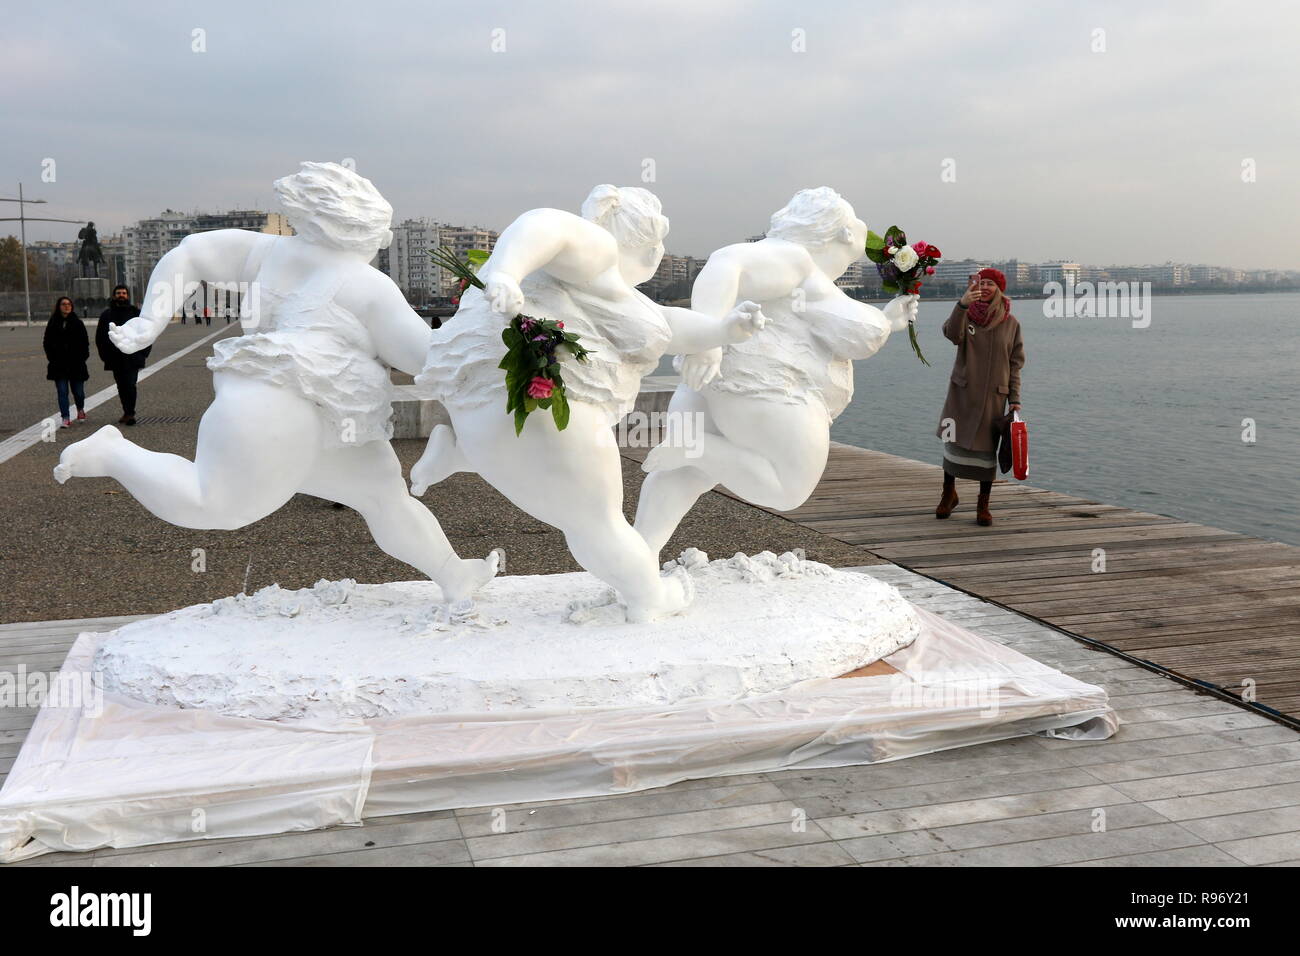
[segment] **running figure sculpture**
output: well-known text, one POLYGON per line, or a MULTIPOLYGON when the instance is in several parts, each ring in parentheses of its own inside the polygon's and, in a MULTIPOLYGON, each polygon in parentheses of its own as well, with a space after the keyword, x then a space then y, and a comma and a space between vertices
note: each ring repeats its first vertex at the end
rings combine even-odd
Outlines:
POLYGON ((656 304, 634 288, 654 275, 663 255, 668 223, 655 196, 641 187, 596 186, 583 205, 581 216, 554 209, 535 209, 520 216, 501 234, 489 259, 478 270, 486 289, 465 291, 458 313, 433 334, 427 364, 416 383, 446 406, 453 424, 435 429, 425 454, 410 472, 414 494, 456 471, 475 471, 525 512, 561 530, 577 563, 617 591, 592 608, 573 607, 572 620, 645 621, 683 609, 694 595, 684 567, 661 577, 657 558, 623 517, 623 475, 611 428, 634 404, 642 377, 654 369, 664 353, 690 354, 746 339, 766 321, 754 302, 733 303, 715 316, 656 304), (592 354, 586 363, 560 352, 570 416, 568 427, 559 431, 550 415, 532 413, 518 436, 506 407, 501 330, 519 313, 562 322, 592 354))
POLYGON ((395 283, 367 263, 391 241, 391 207, 368 180, 335 163, 303 163, 301 171, 277 181, 274 187, 297 235, 276 236, 233 229, 191 235, 160 259, 151 276, 147 304, 139 317, 109 331, 118 349, 130 354, 155 342, 185 298, 185 286, 200 282, 240 284, 242 335, 218 341, 209 360, 216 396, 200 421, 196 460, 144 450, 109 425, 64 450, 54 475, 61 483, 74 476, 115 478, 151 513, 175 525, 204 529, 237 529, 266 517, 301 492, 343 504, 361 513, 380 548, 438 582, 448 602, 463 602, 496 573, 499 554, 480 560, 458 559, 434 515, 407 491, 398 459, 392 449, 390 366, 414 374, 422 369, 430 338, 429 325, 410 309, 395 283))
POLYGON ((750 503, 785 511, 804 504, 824 471, 829 451, 829 426, 853 398, 853 360, 868 358, 883 346, 891 331, 902 330, 917 313, 917 295, 898 296, 882 310, 848 297, 834 282, 864 253, 867 228, 846 200, 828 186, 798 192, 787 206, 774 214, 764 240, 727 246, 713 253, 693 284, 692 309, 708 315, 724 316, 740 298, 756 300, 771 321, 751 339, 678 361, 684 380, 670 401, 669 438, 648 455, 642 469, 650 473, 640 492, 635 527, 657 555, 701 494, 720 484, 750 503), (686 416, 698 416, 697 441, 688 450, 672 433, 686 416))

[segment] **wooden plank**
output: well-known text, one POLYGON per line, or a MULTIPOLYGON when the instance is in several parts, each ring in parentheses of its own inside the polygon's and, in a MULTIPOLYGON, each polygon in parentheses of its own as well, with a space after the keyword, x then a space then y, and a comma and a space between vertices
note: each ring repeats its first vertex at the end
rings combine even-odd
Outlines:
POLYGON ((1195 679, 1230 685, 1245 675, 1274 690, 1270 705, 1300 718, 1300 548, 1161 515, 1088 500, 1027 485, 999 481, 994 490, 994 526, 984 529, 973 523, 973 501, 964 500, 949 521, 935 521, 933 514, 942 472, 941 466, 832 442, 824 477, 806 503, 782 516, 943 583, 1195 679), (1094 549, 1105 550, 1106 571, 1093 574, 1094 549))

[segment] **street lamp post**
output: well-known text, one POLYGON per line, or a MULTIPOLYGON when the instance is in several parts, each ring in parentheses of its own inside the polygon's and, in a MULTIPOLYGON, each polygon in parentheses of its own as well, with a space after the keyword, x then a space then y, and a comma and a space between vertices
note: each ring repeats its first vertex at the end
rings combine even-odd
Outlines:
POLYGON ((25 221, 47 221, 80 223, 82 220, 76 220, 56 218, 26 217, 24 208, 25 204, 43 204, 48 201, 41 199, 28 200, 24 198, 22 182, 18 184, 18 199, 0 197, 0 201, 15 202, 19 204, 19 217, 0 217, 0 221, 20 221, 21 264, 24 288, 26 315, 26 325, 30 327, 32 319, 25 238, 25 221))

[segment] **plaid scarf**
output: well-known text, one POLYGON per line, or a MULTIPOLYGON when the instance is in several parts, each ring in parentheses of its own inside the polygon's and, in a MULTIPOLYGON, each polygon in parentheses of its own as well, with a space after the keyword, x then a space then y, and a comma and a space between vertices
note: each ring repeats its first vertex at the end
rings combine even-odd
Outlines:
POLYGON ((968 318, 979 327, 986 327, 992 322, 999 319, 1006 314, 1010 314, 1011 300, 1004 295, 999 295, 989 302, 977 300, 968 307, 968 318))

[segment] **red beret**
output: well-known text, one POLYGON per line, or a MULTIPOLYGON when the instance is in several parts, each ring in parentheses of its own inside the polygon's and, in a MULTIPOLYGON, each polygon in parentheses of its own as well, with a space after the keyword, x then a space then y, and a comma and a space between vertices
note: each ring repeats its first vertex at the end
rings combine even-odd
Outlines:
POLYGON ((981 269, 977 275, 981 278, 988 278, 995 282, 1001 291, 1005 293, 1006 285, 1006 278, 1003 272, 992 267, 981 269))

